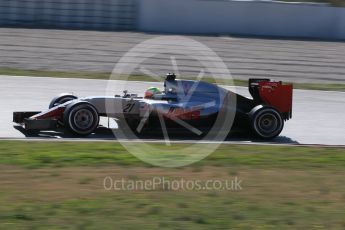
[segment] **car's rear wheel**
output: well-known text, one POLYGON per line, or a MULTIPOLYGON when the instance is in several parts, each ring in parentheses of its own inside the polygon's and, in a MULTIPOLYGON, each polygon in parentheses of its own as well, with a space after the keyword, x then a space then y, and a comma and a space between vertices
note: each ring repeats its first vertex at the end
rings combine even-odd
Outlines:
POLYGON ((95 131, 99 124, 99 116, 97 111, 95 107, 91 104, 87 102, 76 102, 67 106, 64 112, 64 123, 65 127, 69 129, 72 133, 78 135, 85 136, 89 135, 95 131))
POLYGON ((63 104, 67 102, 78 98, 75 95, 64 93, 65 94, 61 94, 52 99, 52 100, 49 105, 49 109, 50 109, 61 104, 63 104))
POLYGON ((252 129, 255 135, 260 138, 265 139, 272 139, 279 135, 281 132, 284 126, 284 121, 281 116, 279 112, 275 109, 271 107, 265 106, 259 106, 254 108, 250 114, 251 119, 251 123, 252 129))

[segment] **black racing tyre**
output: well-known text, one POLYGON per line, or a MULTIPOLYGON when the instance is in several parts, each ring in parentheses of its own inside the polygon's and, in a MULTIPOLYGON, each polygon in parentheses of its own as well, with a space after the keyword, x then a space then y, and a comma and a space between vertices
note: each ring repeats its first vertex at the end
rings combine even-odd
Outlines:
POLYGON ((283 129, 284 125, 284 121, 280 113, 276 109, 272 107, 259 105, 259 106, 255 107, 250 113, 251 122, 251 126, 252 130, 256 136, 262 139, 272 139, 276 137, 280 134, 283 129))
POLYGON ((50 109, 56 106, 67 102, 67 101, 71 101, 72 100, 77 99, 77 97, 71 94, 63 93, 65 94, 61 94, 52 99, 52 100, 49 105, 49 109, 50 109))
POLYGON ((65 127, 69 130, 74 134, 82 136, 86 136, 89 135, 95 131, 99 124, 99 116, 96 108, 91 104, 87 102, 81 101, 77 101, 79 102, 72 103, 67 106, 65 110, 63 115, 64 123, 65 127))

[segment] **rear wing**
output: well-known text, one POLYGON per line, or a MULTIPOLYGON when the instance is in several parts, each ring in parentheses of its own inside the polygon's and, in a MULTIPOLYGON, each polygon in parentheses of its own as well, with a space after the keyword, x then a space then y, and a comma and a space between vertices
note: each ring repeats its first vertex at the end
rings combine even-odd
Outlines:
POLYGON ((292 108, 293 88, 293 84, 284 84, 280 81, 272 81, 269 79, 249 79, 249 91, 253 99, 256 104, 264 104, 269 105, 275 108, 281 113, 284 120, 289 120, 292 116, 292 108))

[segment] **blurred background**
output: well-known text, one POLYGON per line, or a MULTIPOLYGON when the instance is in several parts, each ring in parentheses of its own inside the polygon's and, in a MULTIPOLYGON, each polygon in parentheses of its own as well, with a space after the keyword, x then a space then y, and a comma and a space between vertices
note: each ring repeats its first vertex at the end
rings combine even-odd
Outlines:
MULTIPOLYGON (((40 73, 22 72, 18 70, 34 70, 65 71, 65 73, 44 73, 48 75, 89 75, 96 72, 109 76, 115 64, 127 51, 142 41, 161 35, 186 35, 206 45, 216 52, 224 61, 235 79, 246 80, 251 77, 273 77, 279 80, 304 83, 324 83, 335 84, 344 83, 345 63, 344 57, 345 47, 341 40, 345 40, 345 9, 342 1, 293 2, 287 1, 238 1, 202 0, 101 0, 97 1, 87 0, 0 0, 0 47, 1 51, 0 68, 2 74, 35 75, 40 73)), ((159 75, 172 71, 169 52, 146 62, 144 67, 159 75)), ((195 76, 200 72, 196 62, 177 56, 180 73, 186 76, 195 76)))
POLYGON ((344 25, 345 17, 345 9, 337 6, 344 6, 344 1, 337 0, 299 1, 231 1, 209 0, 178 0, 174 1, 162 0, 101 0, 97 1, 87 0, 0 0, 0 26, 20 27, 101 30, 124 30, 162 33, 215 34, 233 34, 316 38, 345 39, 344 25))

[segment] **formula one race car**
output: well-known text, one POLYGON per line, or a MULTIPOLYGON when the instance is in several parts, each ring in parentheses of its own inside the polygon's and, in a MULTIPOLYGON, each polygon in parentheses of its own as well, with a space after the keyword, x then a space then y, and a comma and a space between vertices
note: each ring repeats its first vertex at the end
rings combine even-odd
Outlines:
POLYGON ((264 139, 272 139, 280 134, 284 126, 284 122, 292 117, 292 85, 265 79, 249 79, 249 92, 253 98, 248 98, 208 82, 185 80, 178 80, 174 74, 168 74, 164 82, 164 88, 162 92, 155 88, 151 88, 146 91, 144 97, 139 97, 135 94, 129 94, 126 90, 123 95, 78 98, 70 94, 62 94, 52 100, 47 111, 41 112, 13 112, 13 121, 21 125, 27 130, 50 130, 63 129, 80 136, 85 136, 95 132, 99 125, 100 116, 116 119, 120 129, 122 124, 126 124, 124 129, 128 128, 134 132, 139 133, 159 127, 167 130, 174 129, 187 129, 199 135, 212 131, 224 131, 228 133, 232 128, 240 128, 264 139))

